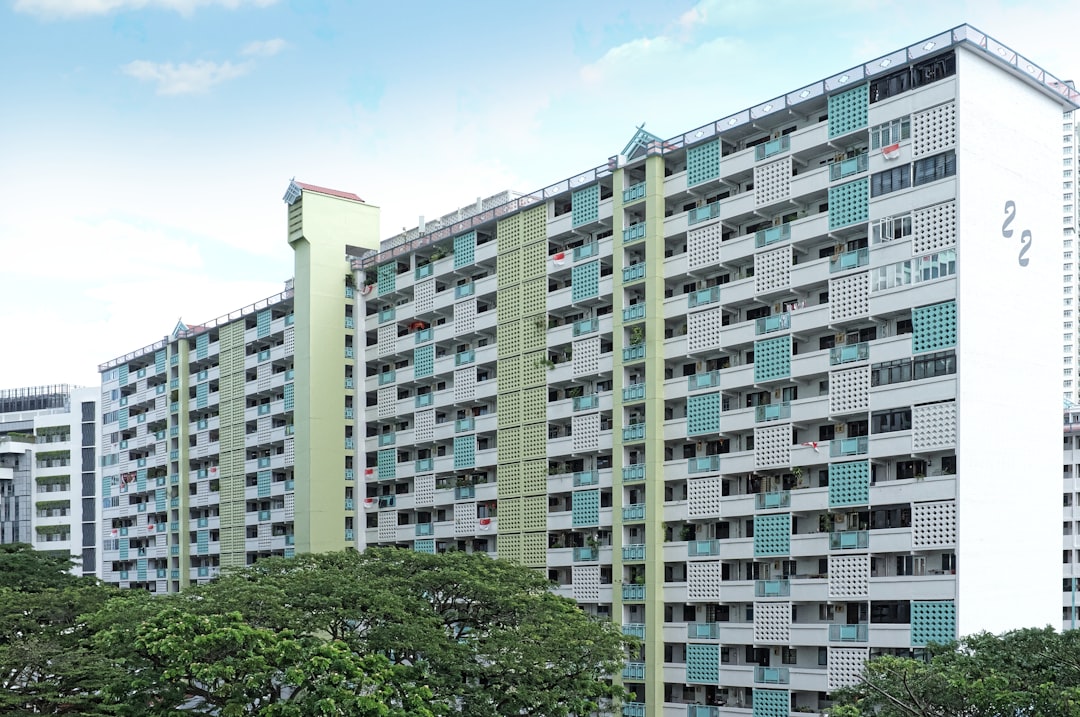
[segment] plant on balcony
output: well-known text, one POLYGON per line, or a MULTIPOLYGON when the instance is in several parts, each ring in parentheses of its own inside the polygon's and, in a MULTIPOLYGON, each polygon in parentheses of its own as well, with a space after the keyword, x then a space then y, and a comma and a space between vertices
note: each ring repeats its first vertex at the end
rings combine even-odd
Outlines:
POLYGON ((642 344, 645 339, 645 332, 643 327, 639 325, 632 327, 629 342, 631 346, 637 346, 642 344))

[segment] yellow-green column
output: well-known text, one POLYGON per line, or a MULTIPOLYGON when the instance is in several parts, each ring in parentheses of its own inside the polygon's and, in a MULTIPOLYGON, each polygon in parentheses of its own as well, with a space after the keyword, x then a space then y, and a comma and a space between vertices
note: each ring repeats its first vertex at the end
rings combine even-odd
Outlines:
POLYGON ((241 320, 222 326, 219 331, 219 525, 220 567, 241 567, 246 564, 245 491, 245 376, 245 323, 241 320))
POLYGON ((521 257, 522 213, 499 220, 496 228, 497 256, 497 411, 497 470, 496 477, 499 512, 497 546, 498 557, 519 562, 523 561, 523 529, 522 398, 523 373, 527 370, 521 352, 522 319, 521 306, 521 257))
POLYGON ((176 461, 170 459, 179 477, 179 482, 170 501, 170 508, 175 499, 177 506, 174 518, 178 524, 179 532, 173 536, 174 545, 178 546, 178 558, 173 564, 175 569, 179 569, 179 580, 181 589, 189 585, 190 562, 189 547, 189 496, 190 466, 188 458, 189 434, 188 394, 189 384, 189 343, 187 339, 180 339, 172 345, 173 354, 176 358, 177 380, 176 389, 170 390, 170 420, 176 431, 175 441, 176 461), (171 410, 174 404, 178 407, 175 413, 171 410))

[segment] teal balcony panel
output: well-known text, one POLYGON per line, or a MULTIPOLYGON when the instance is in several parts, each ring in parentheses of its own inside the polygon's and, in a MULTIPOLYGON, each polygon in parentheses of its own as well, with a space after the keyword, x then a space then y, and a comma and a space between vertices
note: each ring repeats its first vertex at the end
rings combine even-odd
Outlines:
POLYGON ((781 313, 757 319, 755 325, 757 335, 772 333, 778 331, 790 329, 790 312, 781 313))
POLYGON ((869 360, 869 342, 862 342, 854 344, 848 344, 841 346, 836 346, 830 349, 830 364, 835 366, 850 363, 869 360))
POLYGON ((461 485, 455 487, 455 500, 466 500, 475 499, 475 486, 471 485, 461 485))
POLYGON ((865 530, 850 530, 830 533, 830 550, 863 550, 868 549, 868 544, 869 532, 865 530))
POLYGON ((623 283, 644 279, 646 274, 646 267, 644 263, 638 263, 625 267, 623 270, 623 283))
POLYGON ((755 234, 755 248, 761 248, 779 242, 790 239, 790 224, 782 224, 780 225, 757 231, 755 234))
POLYGON ((754 682, 760 684, 790 684, 789 668, 759 667, 754 668, 754 682))
POLYGON ((755 146, 755 161, 760 161, 787 151, 790 149, 790 138, 787 134, 778 138, 759 144, 755 146))
POLYGON ((639 602, 645 601, 646 595, 646 586, 637 584, 624 584, 622 587, 622 597, 624 601, 639 602))
POLYGON ((378 313, 378 322, 381 323, 389 322, 394 320, 396 316, 396 310, 394 306, 381 309, 378 313))
POLYGON ((692 225, 713 219, 719 217, 720 213, 720 206, 719 202, 713 202, 702 206, 690 209, 687 215, 687 219, 688 225, 692 225))
POLYGON ((465 350, 467 351, 462 351, 455 354, 455 366, 461 366, 473 363, 475 360, 475 350, 465 350))
POLYGON ((868 153, 865 152, 854 157, 831 163, 830 166, 830 181, 835 181, 849 177, 867 171, 868 167, 868 153))
POLYGON ((428 472, 433 471, 434 467, 432 458, 423 458, 415 460, 414 467, 415 471, 420 472, 428 472))
POLYGON ((639 562, 646 560, 646 544, 629 544, 622 547, 622 556, 624 561, 639 562))
POLYGON ((644 681, 645 677, 646 665, 644 662, 627 662, 624 667, 622 674, 624 680, 644 681))
POLYGON ((475 285, 471 282, 459 285, 455 287, 455 299, 461 299, 473 295, 475 291, 475 285))
POLYGON ((377 442, 379 447, 393 446, 396 441, 396 433, 394 432, 379 434, 377 442))
POLYGON ((599 549, 592 547, 575 547, 573 550, 573 558, 574 562, 594 562, 599 560, 599 549))
POLYGON ((573 335, 576 337, 596 332, 599 328, 599 320, 595 318, 590 318, 574 322, 573 327, 573 335))
POLYGON ((599 481, 599 475, 597 471, 593 470, 589 471, 574 472, 572 481, 574 487, 581 487, 598 485, 599 481))
POLYGON ((688 308, 694 308, 720 302, 720 288, 716 286, 688 293, 688 308))
POLYGON ((852 642, 863 643, 868 641, 868 624, 863 623, 861 624, 834 624, 829 626, 829 640, 832 642, 852 642))
POLYGON ((645 438, 646 423, 638 423, 636 424, 632 424, 624 428, 622 432, 622 439, 624 442, 643 441, 645 438))
POLYGON ((759 510, 777 509, 790 507, 791 501, 791 496, 790 491, 786 490, 755 494, 755 507, 759 510))
POLYGON ((433 405, 434 394, 430 393, 418 394, 415 398, 415 407, 420 408, 427 407, 433 405))
POLYGON ((415 526, 415 535, 419 537, 433 535, 433 523, 417 523, 415 526))
POLYGON ((622 391, 623 401, 626 402, 640 401, 645 399, 646 391, 645 384, 641 383, 637 384, 634 384, 624 387, 622 391))
POLYGON ((433 340, 433 329, 429 327, 430 328, 419 329, 414 334, 414 344, 420 344, 433 340))
POLYGON ((645 703, 633 702, 625 702, 622 707, 622 717, 645 717, 646 713, 646 707, 645 703))
POLYGON ((644 481, 646 476, 644 464, 629 464, 622 467, 622 483, 631 483, 644 481))
POLYGON ((628 322, 640 320, 644 319, 646 315, 646 305, 644 303, 627 306, 623 310, 623 321, 628 322))
POLYGON ((645 520, 646 506, 642 503, 624 506, 622 509, 623 522, 642 522, 645 520))
POLYGON ((639 182, 623 190, 623 203, 629 203, 644 198, 646 189, 646 182, 639 182))
POLYGON ((416 280, 423 279, 429 277, 433 274, 434 265, 430 263, 416 267, 414 274, 416 280))
POLYGON ((599 397, 595 394, 588 394, 590 395, 578 396, 573 397, 572 401, 573 411, 594 410, 598 408, 599 402, 599 397))
POLYGON ((644 642, 645 636, 645 624, 641 623, 628 623, 622 625, 622 631, 624 635, 636 637, 644 642))
POLYGON ((573 261, 578 261, 598 255, 598 242, 589 242, 574 248, 572 253, 573 261))
POLYGON ((721 549, 719 540, 695 540, 687 542, 687 553, 688 557, 718 556, 721 549))
POLYGON ((381 386, 390 384, 396 381, 396 370, 388 370, 378 374, 378 385, 381 386))
POLYGON ((868 451, 868 436, 860 436, 862 437, 834 439, 830 442, 830 457, 837 457, 859 455, 865 455, 868 451))
POLYGON ((869 248, 862 248, 838 254, 833 256, 830 265, 830 272, 834 273, 854 269, 865 266, 869 263, 869 248))
POLYGON ((623 348, 623 362, 634 362, 645 359, 646 352, 644 343, 623 348))
POLYGON ((346 329, 355 329, 355 322, 353 316, 346 316, 344 320, 344 325, 346 329))
POLYGON ((687 387, 689 391, 701 390, 709 388, 715 388, 720 386, 721 375, 719 371, 710 371, 703 373, 695 374, 687 377, 687 387))
POLYGON ((640 240, 645 238, 646 230, 646 226, 643 222, 638 224, 633 224, 623 229, 623 243, 625 244, 640 240))
POLYGON ((781 402, 783 403, 768 404, 755 407, 755 422, 763 422, 779 420, 789 420, 791 415, 791 409, 790 402, 781 402))
POLYGON ((715 622, 701 623, 694 623, 692 622, 687 624, 687 640, 714 640, 719 639, 720 628, 720 624, 715 622))
POLYGON ((787 579, 775 579, 773 580, 755 580, 755 597, 767 598, 790 597, 790 581, 787 579))
POLYGON ((692 474, 697 473, 716 473, 720 472, 720 456, 716 455, 708 455, 694 457, 687 459, 687 471, 692 474))
POLYGON ((457 419, 455 422, 455 432, 465 432, 475 430, 475 419, 472 417, 468 417, 461 419, 457 419))

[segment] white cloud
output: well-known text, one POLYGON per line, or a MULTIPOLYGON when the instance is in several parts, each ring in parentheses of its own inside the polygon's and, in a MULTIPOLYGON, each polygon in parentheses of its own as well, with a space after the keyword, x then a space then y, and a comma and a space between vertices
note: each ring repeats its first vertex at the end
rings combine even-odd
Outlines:
POLYGON ((202 60, 191 63, 157 63, 145 60, 137 60, 120 67, 124 73, 139 80, 155 82, 157 86, 157 93, 161 95, 173 95, 202 93, 221 83, 247 74, 252 68, 251 63, 234 64, 228 61, 221 63, 202 60))
POLYGON ((277 0, 16 0, 14 7, 15 11, 51 18, 71 18, 154 8, 171 10, 183 15, 190 15, 200 7, 217 6, 229 9, 236 9, 246 6, 264 7, 274 4, 277 0))
POLYGON ((277 54, 287 46, 286 41, 280 38, 274 38, 269 40, 249 42, 241 51, 241 54, 245 56, 258 56, 269 57, 277 54))

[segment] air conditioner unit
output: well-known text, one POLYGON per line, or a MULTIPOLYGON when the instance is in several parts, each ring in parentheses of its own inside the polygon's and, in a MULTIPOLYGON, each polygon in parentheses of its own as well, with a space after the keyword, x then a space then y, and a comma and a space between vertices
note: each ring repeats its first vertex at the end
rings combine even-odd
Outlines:
POLYGON ((837 344, 843 344, 846 339, 846 333, 837 333, 834 337, 834 342, 837 344))
POLYGON ((782 303, 780 302, 776 302, 773 306, 773 312, 776 313, 780 313, 782 308, 782 303))
POLYGON ((775 217, 773 221, 773 226, 780 226, 782 223, 782 217, 775 217))

